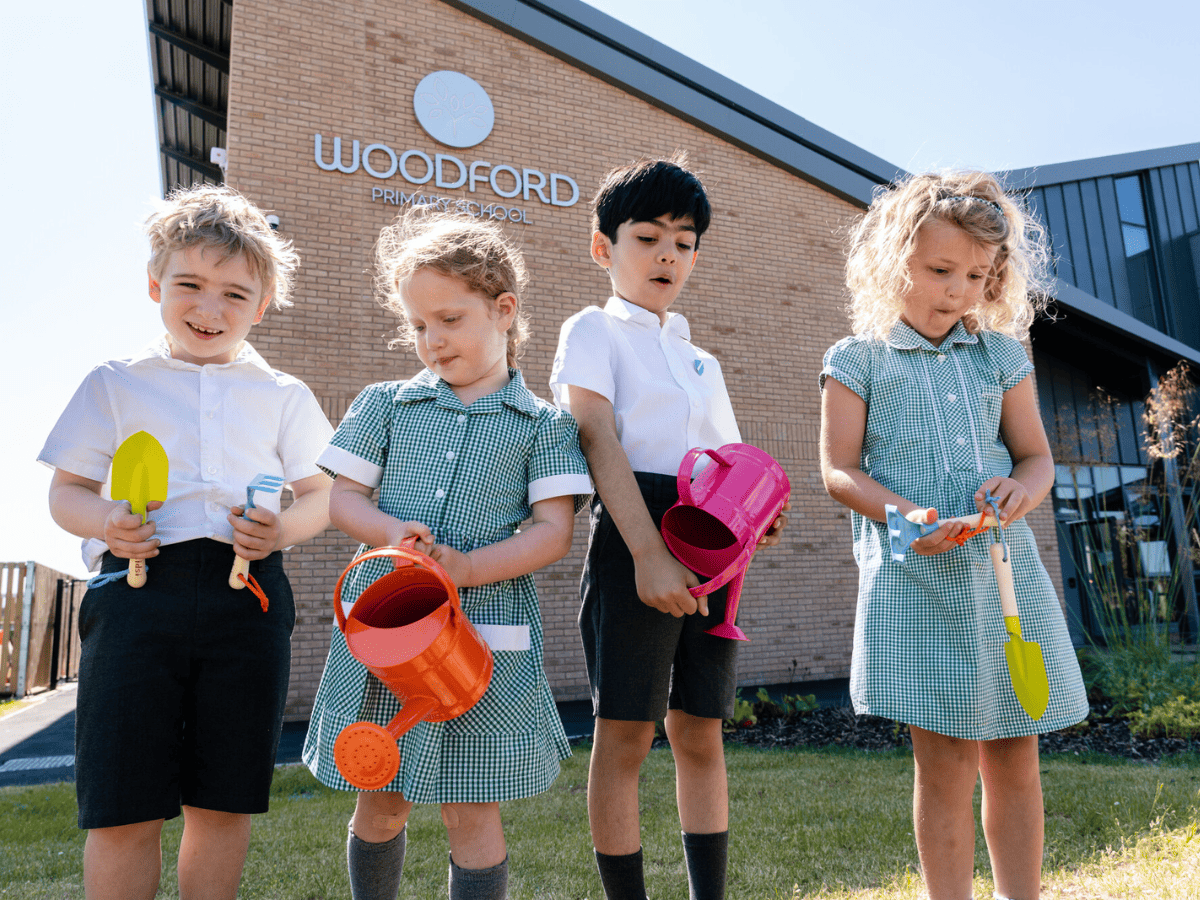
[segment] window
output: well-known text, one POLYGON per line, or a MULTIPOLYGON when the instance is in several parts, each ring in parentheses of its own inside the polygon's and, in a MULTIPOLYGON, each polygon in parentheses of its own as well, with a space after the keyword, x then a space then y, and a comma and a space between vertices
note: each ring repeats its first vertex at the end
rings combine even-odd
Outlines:
POLYGON ((1126 257, 1132 257, 1145 252, 1151 248, 1142 188, 1138 176, 1129 176, 1115 180, 1116 190, 1126 257))

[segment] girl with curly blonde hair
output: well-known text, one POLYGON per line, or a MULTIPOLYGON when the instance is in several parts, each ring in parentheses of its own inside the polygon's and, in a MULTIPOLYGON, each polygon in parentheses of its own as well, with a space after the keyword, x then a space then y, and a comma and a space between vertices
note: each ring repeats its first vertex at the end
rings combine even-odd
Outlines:
POLYGON ((983 824, 998 898, 1029 900, 1038 896, 1044 831, 1037 735, 1075 724, 1087 715, 1087 699, 1061 608, 1024 517, 1044 499, 1054 482, 1054 463, 1039 415, 1028 356, 1020 343, 1040 307, 1049 278, 1044 230, 985 172, 918 175, 880 191, 852 235, 847 271, 854 335, 827 351, 822 370, 821 469, 828 494, 851 509, 854 552, 860 571, 850 689, 856 712, 891 718, 909 724, 915 759, 914 821, 921 868, 931 900, 959 900, 971 896, 974 853, 973 785, 983 778, 983 824), (887 507, 915 521, 937 522, 939 513, 982 521, 986 497, 999 499, 998 513, 1013 569, 1021 633, 1042 650, 1049 687, 1045 710, 1026 709, 1016 696, 1006 660, 1006 622, 986 538, 969 539, 963 522, 944 521, 898 561, 891 555, 887 507))

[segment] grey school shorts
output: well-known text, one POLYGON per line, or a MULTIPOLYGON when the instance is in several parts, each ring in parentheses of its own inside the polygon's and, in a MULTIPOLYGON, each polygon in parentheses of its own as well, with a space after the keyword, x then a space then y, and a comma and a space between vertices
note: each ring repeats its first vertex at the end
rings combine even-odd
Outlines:
MULTIPOLYGON (((589 544, 581 584, 582 603, 579 620, 595 716, 611 720, 659 721, 670 707, 698 717, 724 719, 733 715, 738 641, 708 635, 704 631, 724 620, 726 587, 708 596, 709 616, 694 615, 677 618, 646 605, 637 594, 633 559, 623 539, 597 493, 593 496, 589 544)), ((635 477, 656 527, 677 498, 676 477, 635 471, 635 477)))
MULTIPOLYGON (((87 591, 78 615, 82 646, 76 716, 76 782, 80 829, 111 827, 179 816, 181 805, 240 814, 266 812, 289 678, 290 638, 295 618, 293 598, 279 551, 251 564, 250 571, 270 599, 266 614, 251 591, 229 589, 227 582, 234 557, 232 546, 205 538, 161 547, 159 556, 149 559, 147 584, 135 590, 122 579, 87 591)), ((101 572, 125 571, 129 561, 105 554, 101 572)))

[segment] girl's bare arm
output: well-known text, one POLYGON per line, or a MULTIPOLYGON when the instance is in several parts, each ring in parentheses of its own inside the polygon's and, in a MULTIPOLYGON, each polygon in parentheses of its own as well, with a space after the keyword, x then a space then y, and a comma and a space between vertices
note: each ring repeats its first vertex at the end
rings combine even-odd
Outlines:
POLYGON ((559 496, 532 503, 532 522, 510 538, 463 553, 440 543, 434 546, 431 556, 445 568, 457 587, 464 588, 511 579, 533 572, 557 561, 568 553, 572 543, 574 519, 574 497, 559 496))
POLYGON ((999 498, 1002 518, 1006 525, 1024 516, 1042 502, 1053 486, 1055 479, 1055 471, 1051 452, 1038 407, 1031 376, 1004 393, 1001 407, 1000 436, 1013 459, 1013 469, 1008 477, 998 477, 987 480, 975 495, 976 504, 982 508, 985 490, 999 498))
MULTIPOLYGON (((860 465, 867 418, 867 405, 857 394, 833 378, 826 378, 822 392, 822 409, 820 447, 820 464, 823 481, 828 494, 840 503, 873 520, 886 522, 886 505, 895 505, 900 513, 905 516, 923 508, 884 487, 861 470, 860 465)), ((931 555, 958 547, 948 538, 961 532, 966 526, 960 522, 947 521, 936 531, 913 542, 911 550, 922 555, 931 555)))

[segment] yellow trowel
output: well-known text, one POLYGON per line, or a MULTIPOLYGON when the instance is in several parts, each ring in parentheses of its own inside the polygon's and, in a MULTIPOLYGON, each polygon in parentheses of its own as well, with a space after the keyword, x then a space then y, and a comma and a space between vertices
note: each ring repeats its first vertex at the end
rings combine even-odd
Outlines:
MULTIPOLYGON (((997 582, 1008 640, 1005 645, 1005 655, 1014 692, 1024 711, 1034 720, 1039 720, 1047 708, 1049 696, 1048 680, 1042 650, 1039 644, 1022 638, 1011 563, 1002 529, 998 528, 998 539, 990 546, 990 554, 997 582)), ((998 504, 993 501, 997 522, 999 518, 998 504)))
MULTIPOLYGON (((128 500, 132 511, 146 521, 147 503, 154 501, 165 501, 167 497, 169 464, 165 451, 159 441, 147 432, 139 431, 124 440, 113 457, 110 487, 112 500, 128 500)), ((136 589, 146 583, 146 564, 144 559, 130 559, 127 583, 136 589)))

